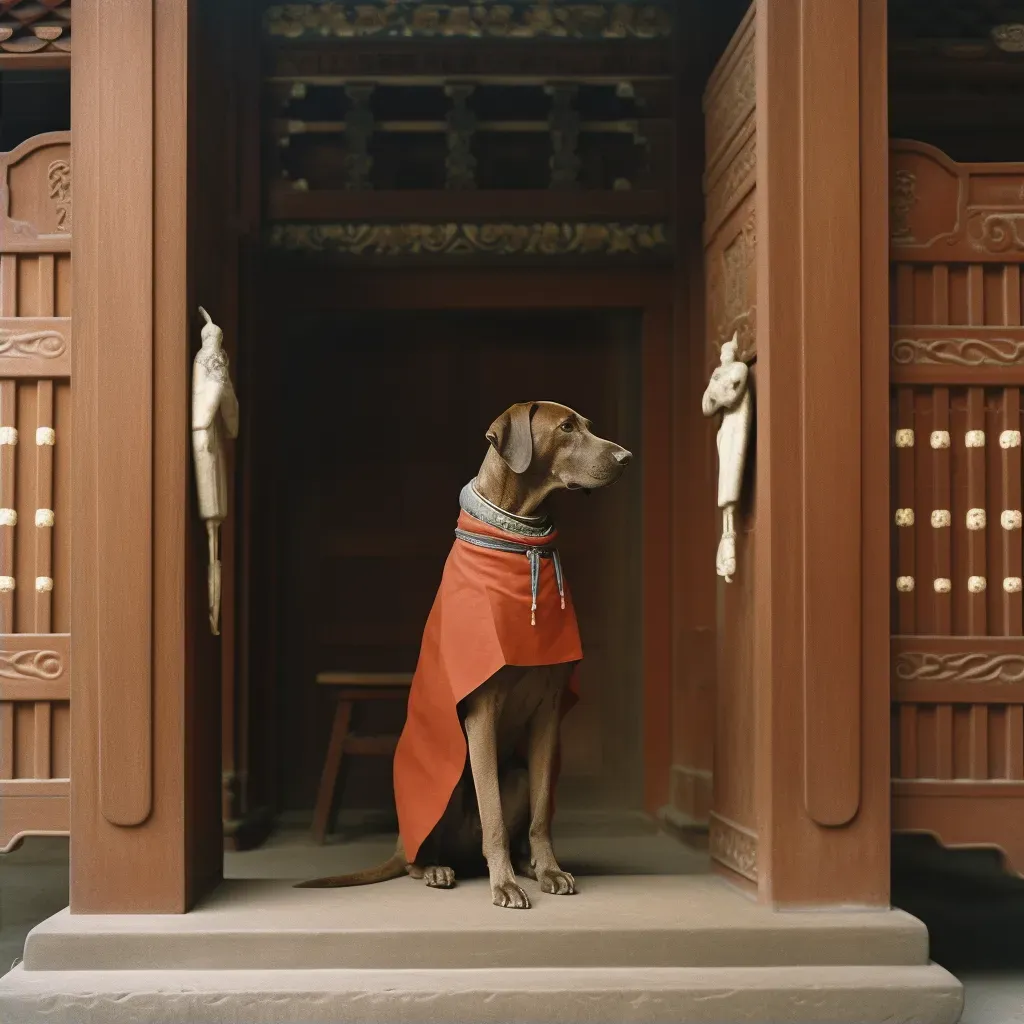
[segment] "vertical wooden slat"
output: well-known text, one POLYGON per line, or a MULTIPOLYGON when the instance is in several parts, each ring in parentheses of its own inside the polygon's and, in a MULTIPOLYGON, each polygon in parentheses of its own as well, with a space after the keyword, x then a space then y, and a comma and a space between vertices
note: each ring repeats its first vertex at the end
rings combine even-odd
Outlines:
MULTIPOLYGON (((0 509, 7 510, 6 515, 11 516, 17 507, 16 495, 17 445, 17 399, 16 382, 12 380, 0 380, 0 509)), ((11 521, 0 527, 0 576, 7 578, 8 584, 0 588, 0 634, 14 631, 14 592, 12 588, 15 574, 15 557, 16 527, 11 521)))
MULTIPOLYGON (((35 543, 35 562, 34 631, 38 633, 47 633, 51 631, 52 613, 52 529, 49 516, 53 514, 53 444, 40 442, 48 439, 37 434, 36 453, 36 520, 31 524, 25 523, 26 529, 33 528, 35 543)), ((37 382, 37 429, 41 432, 53 431, 54 409, 53 381, 47 380, 37 382)))
MULTIPOLYGON (((1017 442, 1020 432, 1020 392, 1018 388, 1005 388, 1002 395, 1000 456, 1001 466, 1001 499, 999 509, 994 511, 989 529, 998 532, 1001 550, 1000 619, 996 631, 1002 635, 1022 635, 1022 592, 1005 580, 1019 580, 1022 575, 1022 556, 1021 529, 1004 527, 1002 520, 1003 511, 1021 511, 1022 486, 1021 473, 1021 446, 1017 442)), ((1013 526, 1009 519, 1007 525, 1013 526)))
POLYGON ((899 778, 910 779, 917 777, 919 771, 918 760, 918 721, 917 706, 912 704, 904 704, 899 707, 899 778))
POLYGON ((52 733, 51 720, 51 706, 49 702, 36 702, 33 707, 33 741, 33 776, 38 779, 47 779, 51 777, 51 767, 52 763, 51 742, 52 733))
POLYGON ((936 778, 944 780, 953 779, 953 708, 949 705, 939 705, 936 707, 935 722, 936 778))
POLYGON ((1013 780, 1024 780, 1024 706, 1008 706, 1006 717, 1006 778, 1013 780))
POLYGON ((966 445, 966 438, 975 437, 980 431, 981 445, 966 447, 966 500, 967 510, 964 535, 966 547, 966 561, 968 580, 953 581, 957 587, 968 586, 966 632, 970 635, 987 635, 987 595, 984 588, 991 584, 1001 585, 1001 581, 989 580, 987 568, 986 527, 978 527, 971 517, 977 514, 986 515, 986 445, 995 441, 985 436, 985 397, 983 389, 974 387, 967 391, 967 435, 958 439, 961 445, 966 445))
POLYGON ((932 300, 931 323, 938 325, 944 325, 949 323, 949 267, 945 264, 936 264, 932 269, 932 300))
POLYGON ((11 317, 19 315, 17 305, 17 257, 12 254, 0 255, 0 316, 11 317))
POLYGON ((989 777, 988 737, 989 721, 989 710, 986 705, 978 704, 970 707, 969 726, 969 772, 972 779, 985 779, 989 777))
MULTIPOLYGON (((915 457, 916 447, 919 442, 915 428, 914 391, 909 388, 900 388, 897 395, 897 421, 894 428, 915 430, 914 446, 898 447, 896 451, 897 489, 897 506, 901 509, 913 509, 915 502, 915 457)), ((897 525, 896 542, 897 546, 896 561, 897 578, 913 580, 915 590, 918 584, 916 577, 915 530, 897 525)), ((916 631, 916 596, 913 590, 898 590, 896 606, 897 631, 907 635, 916 631)))
POLYGON ((0 703, 0 779, 9 780, 14 778, 15 741, 14 718, 14 705, 9 702, 0 703))
MULTIPOLYGON (((930 508, 921 511, 927 518, 932 535, 932 579, 927 583, 933 603, 932 626, 935 633, 946 636, 952 632, 952 593, 945 585, 939 585, 937 581, 952 580, 952 510, 954 506, 951 484, 950 460, 951 454, 949 447, 930 448, 930 459, 932 466, 932 487, 930 508)), ((932 397, 932 432, 950 433, 950 401, 948 388, 935 388, 932 397)))

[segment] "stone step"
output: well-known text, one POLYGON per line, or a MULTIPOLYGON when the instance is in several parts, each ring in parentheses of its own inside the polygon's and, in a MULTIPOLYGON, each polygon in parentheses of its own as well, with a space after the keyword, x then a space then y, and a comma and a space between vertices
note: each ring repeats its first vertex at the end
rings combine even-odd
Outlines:
POLYGON ((431 1020, 454 1024, 635 1024, 735 1024, 742 1021, 830 1022, 954 1024, 962 1013, 962 987, 938 966, 858 966, 631 968, 565 968, 556 963, 547 968, 486 968, 455 970, 331 970, 27 971, 20 966, 0 980, 0 1020, 29 1024, 112 1024, 145 1021, 149 1024, 342 1024, 419 1024, 431 1020))
POLYGON ((486 880, 471 880, 450 891, 433 890, 410 878, 354 888, 327 890, 295 889, 286 881, 228 881, 193 912, 182 915, 55 915, 32 930, 26 943, 25 966, 28 971, 236 970, 262 966, 276 970, 351 969, 384 970, 443 970, 467 968, 568 969, 842 966, 925 966, 929 959, 925 926, 902 911, 774 912, 738 894, 715 876, 605 876, 578 878, 579 894, 562 898, 541 893, 536 882, 523 881, 533 905, 528 911, 492 907, 486 880))

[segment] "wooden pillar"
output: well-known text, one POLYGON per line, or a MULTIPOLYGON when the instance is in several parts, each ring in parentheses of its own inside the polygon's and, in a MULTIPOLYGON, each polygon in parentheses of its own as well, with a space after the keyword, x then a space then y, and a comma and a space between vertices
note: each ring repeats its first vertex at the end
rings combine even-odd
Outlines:
POLYGON ((189 689, 193 676, 186 651, 193 571, 189 562, 189 411, 190 373, 187 226, 189 0, 93 0, 76 14, 72 82, 72 134, 75 207, 74 264, 74 412, 72 586, 71 908, 73 912, 184 912, 220 872, 201 836, 220 827, 215 799, 213 823, 196 817, 196 706, 189 689))
POLYGON ((761 0, 756 12, 757 174, 757 467, 754 644, 756 875, 760 899, 779 905, 886 905, 889 884, 888 517, 886 0, 761 0))

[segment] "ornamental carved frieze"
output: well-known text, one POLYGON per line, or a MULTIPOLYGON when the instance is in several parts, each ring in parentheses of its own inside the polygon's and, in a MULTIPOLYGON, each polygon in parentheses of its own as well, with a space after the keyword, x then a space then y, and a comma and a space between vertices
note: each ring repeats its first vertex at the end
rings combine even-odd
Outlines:
POLYGON ((928 682, 1018 683, 1024 681, 1024 654, 973 651, 965 652, 942 653, 926 651, 902 651, 896 655, 894 668, 896 678, 903 681, 928 682))
POLYGON ((273 5, 266 10, 264 25, 268 37, 284 40, 322 40, 474 38, 522 39, 553 38, 587 40, 650 40, 670 37, 672 26, 670 7, 665 3, 644 4, 613 2, 575 3, 554 2, 504 3, 481 0, 473 4, 420 3, 413 0, 379 0, 375 3, 326 2, 273 5))
POLYGON ((671 250, 666 224, 586 223, 548 223, 531 224, 471 223, 421 224, 277 224, 269 232, 269 244, 273 248, 296 252, 331 253, 352 257, 450 257, 487 255, 505 257, 595 256, 606 257, 667 255, 671 250))
POLYGON ((1020 364, 1024 357, 1024 340, 1006 337, 980 338, 965 337, 961 338, 951 337, 932 338, 926 337, 898 338, 893 341, 891 351, 893 363, 903 366, 916 365, 952 365, 966 367, 995 366, 1008 366, 1020 364))
POLYGON ((751 881, 756 883, 758 876, 757 839, 754 833, 712 812, 709 823, 709 855, 715 860, 751 881))

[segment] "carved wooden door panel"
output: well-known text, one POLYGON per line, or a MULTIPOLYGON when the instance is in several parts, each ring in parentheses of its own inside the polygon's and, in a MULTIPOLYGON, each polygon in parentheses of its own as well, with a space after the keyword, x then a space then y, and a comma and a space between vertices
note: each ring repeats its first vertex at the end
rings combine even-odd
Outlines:
POLYGON ((1024 634, 1022 626, 1022 387, 1024 383, 1024 342, 1021 265, 1024 260, 1024 164, 956 164, 934 148, 915 142, 894 142, 891 153, 891 386, 893 551, 892 727, 893 829, 933 833, 946 845, 986 845, 1001 848, 1014 871, 1024 871, 1024 634))
POLYGON ((70 321, 71 177, 70 132, 54 132, 33 137, 9 153, 0 154, 0 648, 0 850, 11 850, 25 834, 67 833, 69 826, 70 637, 68 604, 71 338, 70 321))
MULTIPOLYGON (((736 335, 740 357, 751 366, 751 377, 756 378, 756 175, 755 14, 753 5, 710 77, 704 97, 706 143, 704 245, 706 292, 706 340, 702 370, 705 381, 719 361, 721 346, 736 335)), ((733 583, 718 587, 714 809, 710 815, 709 835, 711 856, 754 882, 755 810, 753 796, 753 665, 754 553, 753 478, 751 457, 744 489, 745 498, 736 518, 736 551, 739 570, 733 583)), ((717 490, 716 423, 708 423, 704 438, 705 492, 712 503, 717 490)), ((709 548, 709 573, 713 564, 715 547, 709 548)), ((716 541, 721 528, 720 516, 716 515, 716 541)))

